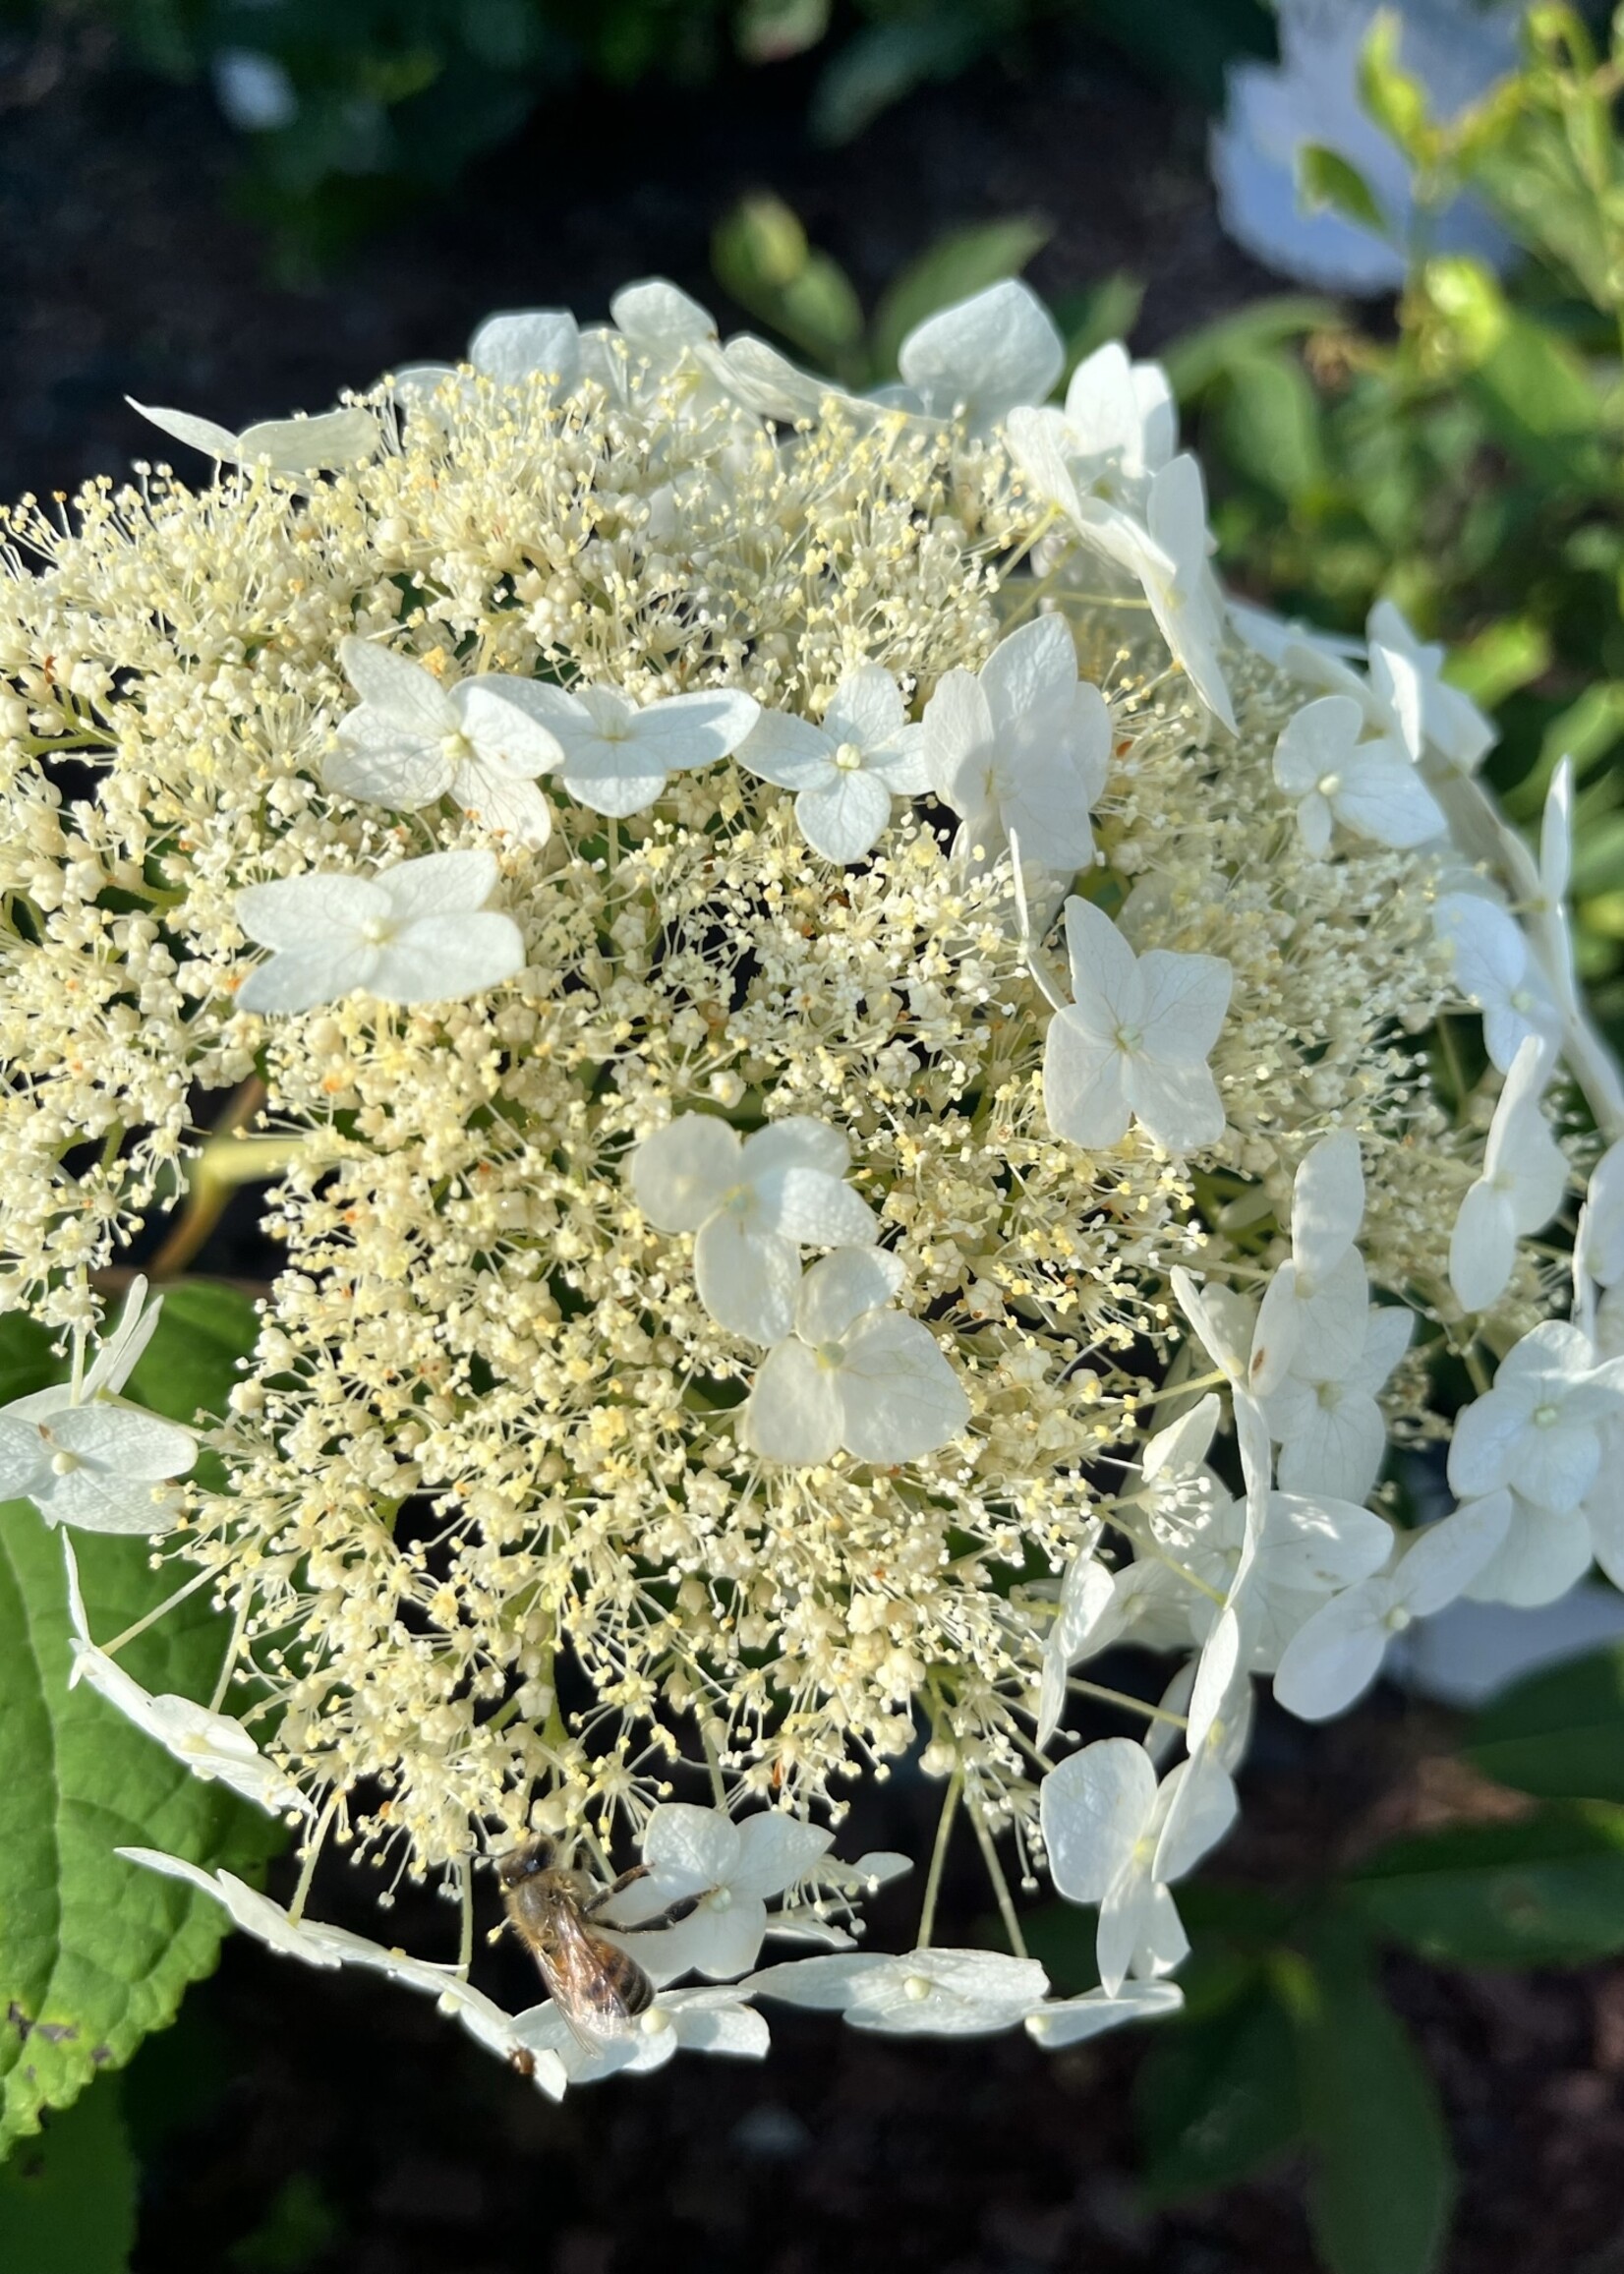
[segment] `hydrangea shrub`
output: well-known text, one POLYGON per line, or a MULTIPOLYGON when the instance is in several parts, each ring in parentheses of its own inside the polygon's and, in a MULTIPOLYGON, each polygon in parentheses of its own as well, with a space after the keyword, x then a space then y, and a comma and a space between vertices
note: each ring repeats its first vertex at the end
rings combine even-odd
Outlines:
POLYGON ((1026 288, 1005 283, 919 326, 883 400, 832 388, 656 281, 627 288, 597 329, 551 311, 492 320, 462 364, 396 374, 336 412, 234 434, 177 412, 156 423, 220 462, 197 489, 162 467, 9 517, 0 632, 7 792, 3 1300, 72 1351, 72 1382, 0 1411, 0 1482, 51 1526, 148 1533, 179 1586, 204 1584, 231 1613, 234 1662, 211 1707, 145 1694, 73 1613, 80 1672, 174 1756, 298 1824, 307 1868, 289 1910, 154 1843, 132 1852, 203 1888, 251 1932, 317 1964, 373 1964, 433 1995, 550 2088, 677 2050, 764 2051, 758 1997, 834 2008, 862 2028, 955 2033, 1024 2025, 1050 2045, 1175 2006, 1184 1940, 1171 1889, 1229 1830, 1256 1680, 1306 1719, 1341 1712, 1375 1677, 1390 1636, 1457 1597, 1548 1602, 1596 1560, 1624 1578, 1623 1089, 1582 1013, 1566 925, 1569 784, 1558 774, 1536 856, 1477 781, 1491 729, 1389 607, 1358 650, 1230 602, 1212 573, 1201 478, 1158 369, 1103 348, 1051 406, 1062 343, 1026 288), (184 1432, 122 1394, 154 1313, 138 1284, 116 1328, 102 1314, 122 1255, 207 1146, 212 1095, 277 1165, 263 1220, 286 1254, 227 1418, 184 1432), (534 1836, 592 1886, 640 1856, 644 1873, 601 1912, 658 1987, 635 2028, 584 2038, 551 2004, 508 2016, 467 1978, 492 1857, 534 1836), (833 1854, 853 1786, 914 1753, 945 1802, 912 1953, 858 1948, 863 1894, 914 1858, 833 1854), (326 1845, 443 1886, 463 1909, 460 1956, 401 1953, 309 1919, 314 1865, 326 1845), (1012 1879, 1099 1907, 1099 1989, 1061 2001, 1024 1952, 1012 1879), (1011 1937, 1009 1954, 932 1947, 942 1853, 960 1810, 979 1840, 1011 1937), (1446 1454, 1456 1512, 1409 1531, 1389 1473, 1452 1439, 1435 1383, 1447 1355, 1477 1385, 1446 1454), (1087 1670, 1121 1641, 1166 1654, 1166 1693, 1138 1706, 1087 1670), (1078 1741, 1095 1692, 1143 1731, 1078 1741), (823 1946, 761 1967, 767 1934, 823 1946))

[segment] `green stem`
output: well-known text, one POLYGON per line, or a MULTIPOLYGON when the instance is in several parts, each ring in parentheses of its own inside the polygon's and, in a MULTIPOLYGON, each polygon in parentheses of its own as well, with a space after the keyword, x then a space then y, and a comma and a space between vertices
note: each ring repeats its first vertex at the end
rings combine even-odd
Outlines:
POLYGON ((954 1817, 962 1792, 963 1782, 962 1770, 957 1767, 951 1776, 938 1827, 923 1897, 917 1946, 921 1951, 930 1947, 939 1895, 954 1817))
POLYGON ((969 1805, 968 1813, 990 1876, 1001 1916, 1015 1955, 1024 1960, 1029 1955, 1007 1881, 998 1857, 992 1835, 979 1802, 969 1805))

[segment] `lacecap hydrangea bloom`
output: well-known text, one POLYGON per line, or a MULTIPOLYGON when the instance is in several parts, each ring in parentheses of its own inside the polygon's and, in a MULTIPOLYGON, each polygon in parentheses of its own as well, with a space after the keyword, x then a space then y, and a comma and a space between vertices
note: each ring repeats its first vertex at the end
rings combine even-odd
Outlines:
POLYGON ((834 2009, 864 2029, 964 2033, 1022 2025, 1052 2046, 1177 2004, 1178 1883, 1228 1831, 1256 1681, 1301 1716, 1340 1712, 1374 1677, 1390 1635, 1459 1595, 1536 1604, 1599 1561, 1624 1580, 1624 1092, 1581 1007, 1567 930, 1568 782, 1558 773, 1537 854, 1505 826, 1476 776, 1490 730, 1391 607, 1357 651, 1228 602, 1164 375, 1107 346, 1070 376, 1049 315, 1015 282, 933 318, 903 350, 904 388, 869 401, 818 381, 657 280, 620 294, 604 327, 544 311, 485 325, 466 365, 401 374, 327 415, 231 434, 177 414, 158 423, 220 464, 87 489, 64 523, 26 503, 11 514, 0 609, 6 915, 3 1300, 62 1334, 73 1382, 0 1412, 5 1487, 65 1528, 135 1530, 228 1607, 254 1723, 139 1690, 73 1610, 79 1670, 164 1745, 296 1822, 309 1867, 326 1842, 443 1884, 464 1907, 459 1963, 384 1950, 292 1910, 182 1863, 248 1930, 316 1964, 369 1963, 427 1991, 549 2088, 694 2048, 759 2054, 773 1999, 834 2009), (150 1314, 141 1290, 98 1357, 104 1276, 207 1137, 202 1099, 278 1141, 265 1222, 287 1254, 227 1421, 181 1431, 120 1396, 150 1314), (618 2009, 559 2000, 508 2016, 468 1977, 499 1857, 513 1914, 543 1898, 642 1963, 618 2009), (855 1948, 862 1897, 911 1859, 834 1851, 854 1783, 911 1758, 944 1797, 913 1951, 855 1948), (1013 1880, 1100 1907, 1100 1988, 1061 2002, 1023 1950, 1013 1880), (934 1947, 939 1863, 961 1811, 987 1859, 1012 1950, 934 1947), (1392 1472, 1451 1435, 1431 1388, 1443 1353, 1480 1383, 1446 1455, 1458 1512, 1408 1532, 1392 1472), (1134 1716, 1089 1663, 1125 1640, 1167 1654, 1167 1690, 1134 1716), (1483 1045, 1475 1085, 1433 1080, 1439 1020, 1483 1045), (1562 1258, 1595 1162, 1571 1303, 1562 1258), (816 1946, 762 1964, 767 1936, 816 1946))

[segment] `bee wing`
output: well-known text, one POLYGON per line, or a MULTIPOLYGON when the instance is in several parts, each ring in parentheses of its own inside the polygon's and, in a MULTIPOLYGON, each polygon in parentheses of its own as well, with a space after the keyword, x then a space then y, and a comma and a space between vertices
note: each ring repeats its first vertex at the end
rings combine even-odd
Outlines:
POLYGON ((603 1938, 593 1934, 572 1911, 560 1909, 553 1920, 549 1950, 537 1952, 540 1970, 558 2011, 579 2040, 602 2040, 626 2034, 653 2000, 652 1983, 636 1961, 603 1938))

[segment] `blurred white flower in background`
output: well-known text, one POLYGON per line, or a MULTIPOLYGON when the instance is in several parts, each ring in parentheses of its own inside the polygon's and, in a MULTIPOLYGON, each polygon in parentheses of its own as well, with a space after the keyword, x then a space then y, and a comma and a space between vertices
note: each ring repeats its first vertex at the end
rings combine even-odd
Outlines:
MULTIPOLYGON (((1212 134, 1210 156, 1224 227, 1248 253, 1275 269, 1318 288, 1375 294, 1401 285, 1406 267, 1403 252, 1337 212, 1305 210, 1298 187, 1299 154, 1305 145, 1329 148, 1359 171, 1402 243, 1417 220, 1404 155, 1360 105, 1358 60, 1378 10, 1375 0, 1279 0, 1281 65, 1242 62, 1229 70, 1227 114, 1212 134)), ((1518 7, 1474 5, 1472 0, 1409 0, 1401 7, 1403 67, 1425 86, 1435 110, 1451 115, 1476 97, 1514 63, 1518 7)), ((1502 262, 1511 249, 1503 235, 1473 201, 1459 200, 1426 224, 1432 246, 1502 262)))

